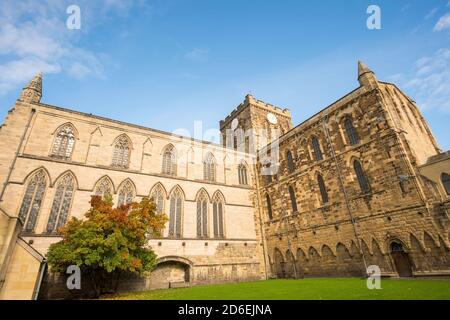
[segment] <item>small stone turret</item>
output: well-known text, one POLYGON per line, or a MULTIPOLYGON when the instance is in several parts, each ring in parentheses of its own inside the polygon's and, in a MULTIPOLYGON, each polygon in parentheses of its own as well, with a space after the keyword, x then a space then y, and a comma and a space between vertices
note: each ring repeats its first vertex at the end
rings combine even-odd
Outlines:
POLYGON ((378 85, 378 81, 376 77, 374 72, 365 65, 362 61, 358 61, 358 80, 361 86, 365 86, 370 88, 374 88, 378 85))
POLYGON ((33 103, 40 103, 40 102, 42 95, 42 73, 39 73, 29 82, 27 86, 23 88, 21 95, 19 99, 24 102, 33 103))

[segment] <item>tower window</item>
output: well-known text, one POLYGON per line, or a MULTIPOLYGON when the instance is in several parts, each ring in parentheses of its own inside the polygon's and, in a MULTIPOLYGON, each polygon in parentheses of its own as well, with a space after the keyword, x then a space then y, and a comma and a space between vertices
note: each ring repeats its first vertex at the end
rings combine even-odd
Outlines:
POLYGON ((267 193, 266 198, 266 202, 268 211, 268 215, 270 220, 273 220, 273 214, 271 200, 269 195, 267 193))
POLYGON ((322 201, 323 204, 327 204, 329 201, 328 195, 324 181, 322 176, 319 174, 317 178, 320 191, 321 195, 322 201))
POLYGON ((352 120, 349 118, 347 118, 344 123, 345 128, 349 143, 351 144, 349 145, 355 145, 359 144, 359 137, 354 126, 353 125, 352 120))
POLYGON ((297 203, 295 192, 292 186, 289 186, 289 192, 291 204, 293 214, 294 213, 298 212, 297 203))
POLYGON ((288 171, 289 173, 293 173, 295 170, 295 166, 293 157, 291 151, 287 151, 286 155, 288 171))
POLYGON ((323 156, 318 139, 316 138, 318 137, 313 137, 312 140, 312 144, 314 152, 315 158, 318 162, 319 161, 323 159, 323 156))
POLYGON ((449 194, 450 196, 450 175, 446 173, 443 173, 441 177, 441 180, 445 190, 448 196, 449 194))
POLYGON ((360 162, 355 160, 354 163, 354 169, 357 176, 358 181, 360 186, 360 188, 363 193, 367 193, 370 191, 370 187, 368 183, 367 179, 360 163, 360 162))

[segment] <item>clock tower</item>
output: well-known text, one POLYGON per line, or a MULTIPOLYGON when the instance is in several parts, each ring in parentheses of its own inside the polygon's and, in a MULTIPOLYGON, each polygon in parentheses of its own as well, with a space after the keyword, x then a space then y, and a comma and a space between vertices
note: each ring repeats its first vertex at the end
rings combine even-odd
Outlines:
POLYGON ((225 120, 220 121, 220 127, 222 138, 222 143, 224 147, 232 148, 241 151, 254 153, 293 128, 289 109, 283 109, 256 99, 252 95, 247 95, 242 103, 225 118, 225 120))

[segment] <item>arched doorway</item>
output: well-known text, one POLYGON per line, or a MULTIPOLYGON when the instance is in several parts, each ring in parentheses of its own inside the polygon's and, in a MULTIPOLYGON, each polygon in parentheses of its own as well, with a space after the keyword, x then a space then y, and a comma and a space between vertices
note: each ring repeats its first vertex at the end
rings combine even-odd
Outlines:
POLYGON ((412 277, 412 270, 408 254, 404 251, 403 245, 399 242, 395 241, 391 243, 390 248, 391 256, 394 262, 395 267, 397 272, 400 277, 412 277))
POLYGON ((275 249, 274 252, 274 269, 276 277, 280 279, 286 278, 285 269, 285 264, 283 256, 279 249, 275 249))
POLYGON ((185 287, 190 285, 191 277, 191 262, 185 259, 178 257, 167 257, 159 260, 157 265, 155 269, 151 272, 151 289, 164 289, 181 287, 185 287))

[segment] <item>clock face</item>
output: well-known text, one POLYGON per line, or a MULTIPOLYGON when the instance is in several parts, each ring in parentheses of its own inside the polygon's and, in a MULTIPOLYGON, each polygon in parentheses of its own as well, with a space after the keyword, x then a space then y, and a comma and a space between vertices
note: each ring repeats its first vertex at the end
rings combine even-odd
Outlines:
POLYGON ((231 128, 232 130, 236 130, 239 124, 239 123, 238 119, 234 119, 231 124, 231 128))
POLYGON ((268 113, 267 117, 267 121, 268 119, 269 123, 274 124, 274 125, 278 123, 278 121, 276 117, 273 113, 268 113))

